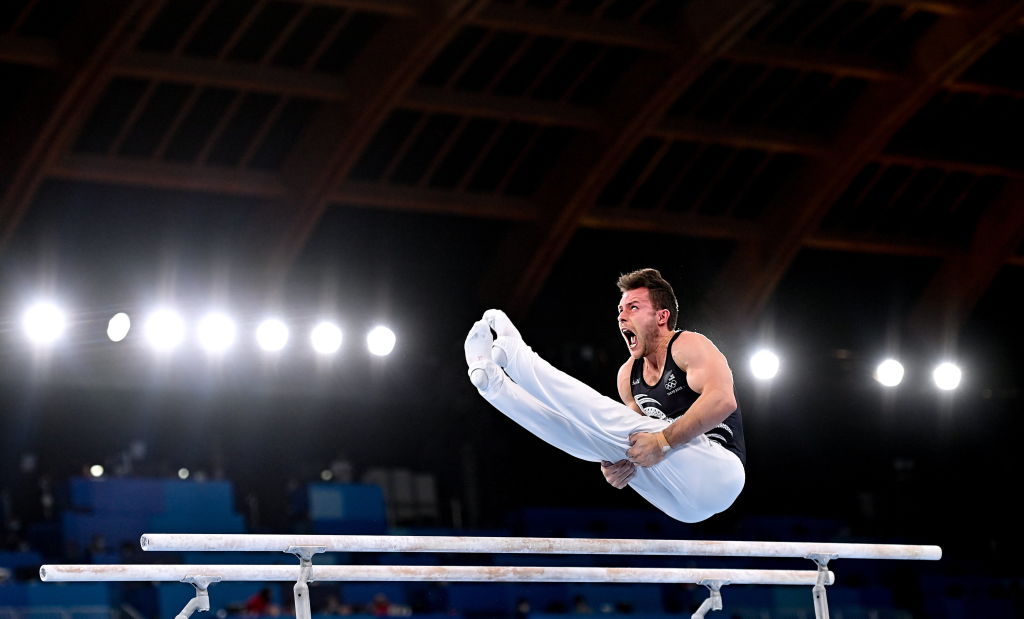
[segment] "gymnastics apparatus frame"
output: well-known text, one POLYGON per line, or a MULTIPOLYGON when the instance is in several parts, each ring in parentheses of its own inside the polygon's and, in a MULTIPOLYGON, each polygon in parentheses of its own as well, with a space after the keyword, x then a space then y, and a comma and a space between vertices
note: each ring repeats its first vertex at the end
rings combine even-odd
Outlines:
POLYGON ((692 583, 706 586, 711 594, 692 615, 692 619, 702 619, 709 610, 722 610, 721 587, 732 584, 791 585, 811 586, 816 619, 830 619, 825 587, 834 583, 834 575, 827 567, 832 559, 940 560, 941 547, 928 545, 736 541, 651 540, 625 539, 357 535, 152 534, 143 534, 140 541, 143 551, 276 551, 296 555, 299 566, 273 565, 42 565, 39 577, 45 582, 122 581, 184 582, 194 585, 196 593, 175 619, 187 619, 196 611, 209 611, 209 585, 224 581, 295 581, 294 591, 296 619, 311 619, 308 583, 318 581, 406 581, 678 583, 692 583), (817 570, 590 567, 440 566, 366 565, 312 565, 312 556, 326 552, 389 552, 649 555, 802 558, 814 561, 817 570))

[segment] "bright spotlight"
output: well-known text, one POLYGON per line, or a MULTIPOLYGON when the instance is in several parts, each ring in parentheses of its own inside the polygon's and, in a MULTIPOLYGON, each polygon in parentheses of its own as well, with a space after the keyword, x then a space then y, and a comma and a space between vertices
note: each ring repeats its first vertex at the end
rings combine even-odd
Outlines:
POLYGON ((49 344, 55 342, 64 332, 66 325, 66 320, 62 311, 51 303, 41 302, 33 305, 26 309, 22 317, 22 326, 28 338, 36 344, 49 344))
POLYGON ((396 336, 393 331, 386 327, 382 326, 377 326, 370 331, 367 335, 367 345, 371 354, 378 356, 385 356, 391 353, 394 348, 396 341, 396 336))
POLYGON ((108 338, 113 342, 120 342, 126 337, 131 327, 131 322, 128 314, 121 312, 114 315, 108 322, 107 333, 108 338))
POLYGON ((203 317, 197 327, 200 344, 208 353, 220 353, 231 347, 235 340, 236 330, 235 324, 227 315, 217 312, 212 312, 203 317))
POLYGON ((104 473, 104 466, 96 464, 98 465, 93 465, 89 468, 89 472, 92 477, 97 478, 102 477, 104 473))
POLYGON ((959 385, 962 377, 962 373, 960 368, 954 364, 949 362, 943 362, 933 370, 933 380, 938 388, 945 391, 956 389, 959 385))
POLYGON ((177 473, 179 480, 187 480, 190 475, 189 469, 185 468, 180 468, 177 473))
POLYGON ((316 352, 322 354, 332 354, 338 351, 341 345, 342 339, 342 333, 339 327, 329 322, 321 322, 314 327, 311 333, 311 344, 316 352))
POLYGON ((333 473, 330 469, 326 469, 321 471, 320 478, 324 481, 331 481, 333 478, 333 473))
POLYGON ((774 378, 778 372, 780 364, 779 358, 775 354, 768 350, 762 349, 754 354, 750 360, 750 367, 753 374, 757 379, 766 380, 774 378))
POLYGON ((289 331, 287 326, 281 321, 277 319, 266 319, 257 327, 256 336, 258 344, 263 351, 274 352, 282 350, 288 342, 289 336, 289 331))
POLYGON ((185 328, 182 318, 172 310, 162 309, 155 312, 148 317, 144 330, 146 337, 154 348, 159 351, 168 351, 177 347, 184 340, 185 328))
POLYGON ((884 386, 889 387, 894 387, 900 384, 904 376, 904 368, 902 364, 893 359, 886 359, 877 366, 875 373, 875 379, 884 386))

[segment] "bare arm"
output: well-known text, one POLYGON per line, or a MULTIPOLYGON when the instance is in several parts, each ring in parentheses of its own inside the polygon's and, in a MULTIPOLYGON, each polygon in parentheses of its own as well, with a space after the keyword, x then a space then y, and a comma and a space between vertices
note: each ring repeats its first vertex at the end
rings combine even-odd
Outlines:
MULTIPOLYGON (((607 482, 617 489, 623 488, 635 475, 636 469, 635 465, 627 459, 623 459, 616 462, 605 461, 601 462, 603 474, 607 482)), ((639 414, 642 414, 632 395, 630 384, 631 359, 620 367, 617 377, 617 387, 621 401, 639 414)))
POLYGON ((625 404, 639 414, 643 414, 639 406, 633 397, 630 385, 630 377, 632 366, 632 359, 625 362, 620 368, 617 375, 617 387, 620 399, 625 404))
POLYGON ((627 455, 631 462, 644 466, 652 466, 662 460, 665 454, 662 448, 682 445, 722 423, 737 407, 733 386, 733 377, 725 356, 703 335, 691 332, 685 332, 676 339, 670 352, 677 365, 686 371, 688 386, 700 395, 683 415, 676 419, 659 434, 637 433, 630 437, 632 445, 627 455))

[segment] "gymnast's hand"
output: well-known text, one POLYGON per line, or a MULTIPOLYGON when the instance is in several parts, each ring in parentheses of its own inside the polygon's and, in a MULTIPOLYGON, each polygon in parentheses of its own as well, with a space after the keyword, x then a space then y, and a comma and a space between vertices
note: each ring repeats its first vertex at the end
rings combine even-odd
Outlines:
POLYGON ((614 487, 621 490, 633 477, 636 471, 635 465, 627 460, 621 460, 614 463, 607 461, 601 461, 602 472, 607 482, 614 487))
POLYGON ((658 439, 658 435, 654 433, 640 432, 630 435, 629 440, 632 446, 626 453, 628 460, 636 465, 644 467, 651 467, 663 460, 665 455, 662 449, 662 445, 658 439))

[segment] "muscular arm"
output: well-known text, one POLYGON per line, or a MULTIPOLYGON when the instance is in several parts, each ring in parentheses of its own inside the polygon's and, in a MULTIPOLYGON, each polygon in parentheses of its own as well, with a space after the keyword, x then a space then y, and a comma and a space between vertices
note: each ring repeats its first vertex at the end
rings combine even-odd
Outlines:
MULTIPOLYGON (((677 365, 686 371, 688 384, 692 390, 700 394, 687 411, 675 420, 660 433, 669 446, 674 447, 684 444, 722 423, 737 407, 733 386, 732 374, 725 356, 704 336, 693 332, 685 332, 676 339, 670 352, 677 365)), ((664 459, 663 444, 657 434, 637 433, 630 437, 632 447, 626 452, 630 461, 641 466, 652 466, 664 459)))
POLYGON ((699 333, 685 332, 676 340, 671 353, 677 365, 686 371, 688 384, 693 391, 700 394, 685 414, 676 419, 663 433, 669 444, 673 447, 684 444, 722 423, 738 406, 735 398, 732 373, 725 357, 709 339, 699 333))

